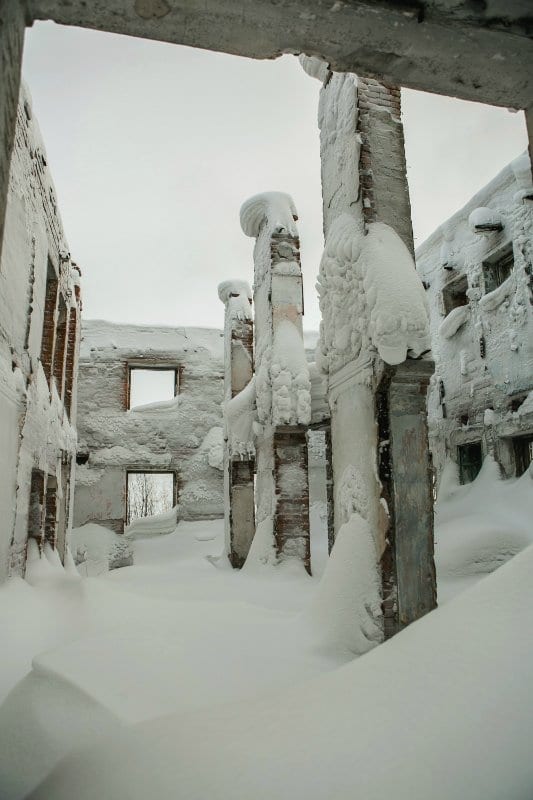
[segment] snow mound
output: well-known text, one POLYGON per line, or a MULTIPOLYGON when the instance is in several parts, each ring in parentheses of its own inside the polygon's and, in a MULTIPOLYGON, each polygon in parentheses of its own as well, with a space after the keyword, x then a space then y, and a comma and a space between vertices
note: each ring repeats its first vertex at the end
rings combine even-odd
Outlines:
POLYGON ((244 389, 227 402, 224 407, 224 413, 229 443, 229 451, 232 456, 238 456, 242 458, 251 458, 255 453, 254 435, 253 428, 256 417, 256 380, 254 376, 244 389))
POLYGON ((497 569, 533 542, 533 475, 530 467, 519 479, 501 480, 498 464, 488 455, 480 472, 472 483, 460 486, 456 466, 451 462, 447 463, 442 478, 435 510, 435 558, 437 570, 439 602, 445 601, 456 589, 473 582, 497 569))
POLYGON ((468 219, 468 223, 471 230, 475 233, 479 233, 502 230, 503 224, 501 216, 497 211, 486 207, 478 207, 471 212, 468 219))
POLYGON ((270 371, 272 387, 272 413, 274 425, 295 424, 307 425, 311 418, 311 383, 302 334, 291 320, 282 319, 275 328, 270 371))
POLYGON ((124 533, 128 538, 133 539, 169 534, 175 530, 178 522, 178 506, 174 506, 171 510, 157 514, 136 519, 129 525, 125 527, 124 533))
POLYGON ((265 192, 249 198, 242 206, 240 212, 240 221, 243 232, 249 237, 257 238, 261 228, 265 222, 270 229, 277 233, 285 232, 297 238, 298 232, 294 222, 298 217, 294 202, 290 195, 280 192, 265 192))
POLYGON ((533 624, 533 547, 446 606, 437 609, 363 657, 323 675, 253 699, 214 706, 198 713, 170 715, 115 732, 98 744, 65 757, 32 795, 32 800, 92 800, 97 797, 159 800, 177 795, 188 800, 240 800, 281 798, 382 800, 389 797, 399 800, 481 800, 526 800, 533 789, 531 689, 533 681, 533 641, 527 633, 533 624))
POLYGON ((359 514, 353 513, 347 522, 341 526, 316 594, 305 616, 306 620, 311 623, 321 647, 346 650, 355 655, 366 653, 382 641, 380 576, 377 568, 375 544, 369 525, 359 514))
POLYGON ((80 527, 73 528, 68 537, 68 543, 75 563, 80 573, 85 576, 94 576, 102 574, 110 570, 133 564, 133 553, 130 542, 124 536, 95 523, 88 523, 80 527))

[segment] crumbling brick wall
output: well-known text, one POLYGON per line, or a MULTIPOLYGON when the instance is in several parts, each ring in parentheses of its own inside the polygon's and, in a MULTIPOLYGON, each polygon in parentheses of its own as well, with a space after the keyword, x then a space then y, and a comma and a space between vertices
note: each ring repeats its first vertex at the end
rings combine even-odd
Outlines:
POLYGON ((223 359, 223 331, 211 329, 155 328, 147 326, 117 325, 106 322, 86 321, 83 325, 83 338, 78 383, 79 438, 74 505, 74 525, 79 526, 93 521, 122 534, 126 520, 126 484, 128 471, 151 471, 172 472, 176 477, 180 519, 218 518, 223 516, 222 441, 223 359), (176 370, 179 375, 179 392, 174 400, 129 410, 129 367, 156 367, 176 370))
MULTIPOLYGON (((36 539, 41 549, 46 539, 53 547, 58 540, 64 541, 69 524, 70 474, 64 466, 73 462, 76 446, 75 413, 65 414, 65 383, 74 386, 77 368, 81 301, 58 210, 45 152, 27 92, 22 86, 18 107, 14 148, 9 177, 9 188, 0 273, 0 461, 3 479, 0 485, 0 508, 4 522, 0 539, 0 581, 10 574, 24 575, 28 537, 36 539)), ((73 406, 71 389, 69 403, 73 406)))

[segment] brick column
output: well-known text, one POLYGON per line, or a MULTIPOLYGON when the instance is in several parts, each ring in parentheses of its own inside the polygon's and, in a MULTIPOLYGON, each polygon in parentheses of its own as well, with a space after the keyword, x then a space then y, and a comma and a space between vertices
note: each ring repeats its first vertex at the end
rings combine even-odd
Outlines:
POLYGON ((17 115, 17 107, 19 94, 24 33, 26 24, 23 3, 18 0, 4 0, 0 8, 0 174, 0 255, 1 257, 9 181, 9 175, 17 115))
MULTIPOLYGON (((244 453, 232 453, 226 430, 224 445, 225 535, 228 558, 233 567, 241 568, 246 560, 255 532, 255 511, 254 482, 255 460, 250 452, 244 453)), ((241 281, 225 281, 218 286, 219 297, 225 305, 225 362, 224 385, 226 402, 237 395, 249 384, 253 376, 253 324, 251 310, 251 291, 248 285, 241 281)))
POLYGON ((58 300, 58 316, 55 336, 56 336, 53 361, 53 372, 58 395, 63 398, 67 336, 68 316, 66 303, 61 293, 59 293, 58 300))
POLYGON ((47 279, 45 292, 43 325, 41 347, 41 360, 44 372, 50 388, 51 384, 54 362, 55 329, 56 315, 56 311, 58 300, 58 280, 55 273, 53 265, 49 262, 48 267, 47 279))
POLYGON ((72 405, 77 358, 78 318, 77 308, 71 308, 69 313, 68 330, 68 338, 66 351, 65 374, 65 382, 64 403, 67 414, 71 420, 72 405))
POLYGON ((299 238, 295 223, 297 216, 293 201, 288 195, 273 192, 253 197, 241 208, 241 225, 245 233, 256 238, 254 253, 254 292, 256 351, 256 382, 257 412, 263 431, 257 438, 257 495, 258 525, 267 525, 272 534, 275 549, 278 559, 297 557, 311 572, 310 555, 309 494, 306 434, 311 416, 311 387, 303 340, 303 294, 299 238))
POLYGON ((432 361, 410 359, 385 374, 377 396, 378 416, 381 440, 379 470, 390 519, 387 536, 388 544, 382 558, 384 598, 385 636, 390 636, 436 607, 436 581, 434 561, 433 526, 432 471, 428 441, 426 402, 429 380, 435 368, 432 361))

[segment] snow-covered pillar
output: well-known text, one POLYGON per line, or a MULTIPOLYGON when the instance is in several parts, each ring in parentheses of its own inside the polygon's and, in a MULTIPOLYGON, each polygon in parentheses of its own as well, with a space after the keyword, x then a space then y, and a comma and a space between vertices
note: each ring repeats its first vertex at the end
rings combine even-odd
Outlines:
POLYGON ((310 572, 309 501, 306 434, 311 416, 311 386, 303 339, 302 321, 303 311, 303 293, 296 209, 290 196, 276 191, 251 197, 241 208, 241 226, 245 234, 256 239, 254 251, 254 282, 256 386, 257 415, 261 429, 257 437, 257 520, 261 541, 272 540, 277 558, 298 557, 310 572))
POLYGON ((2 67, 2 78, 0 82, 0 256, 2 251, 2 247, 9 181, 10 165, 15 133, 21 74, 22 55, 25 27, 26 22, 24 4, 18 0, 5 0, 0 7, 0 63, 2 67))
MULTIPOLYGON (((254 455, 250 448, 240 451, 234 447, 226 428, 224 438, 224 486, 225 508, 225 532, 226 552, 233 567, 241 568, 246 560, 255 531, 254 492, 254 455)), ((224 339, 225 343, 224 368, 224 384, 225 402, 229 401, 242 391, 251 382, 253 375, 253 342, 252 295, 248 282, 229 280, 218 285, 218 294, 225 307, 224 339)))
POLYGON ((303 68, 323 82, 319 105, 325 244, 318 285, 323 319, 316 363, 327 373, 331 414, 336 531, 355 511, 370 523, 382 572, 384 630, 386 637, 436 606, 433 554, 433 517, 430 468, 425 405, 428 379, 434 362, 413 360, 430 348, 427 305, 421 283, 416 273, 400 104, 400 89, 351 74, 335 74, 319 59, 301 57, 303 68), (404 490, 406 499, 399 502, 404 490))

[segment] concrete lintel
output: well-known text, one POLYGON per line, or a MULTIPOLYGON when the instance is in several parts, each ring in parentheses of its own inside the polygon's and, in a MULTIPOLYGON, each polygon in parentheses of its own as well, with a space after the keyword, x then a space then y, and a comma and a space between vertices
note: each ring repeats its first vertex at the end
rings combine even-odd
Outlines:
POLYGON ((97 0, 88 4, 82 0, 32 0, 28 4, 34 19, 43 20, 181 44, 261 59, 275 58, 284 53, 304 53, 324 58, 335 71, 348 71, 377 78, 388 83, 495 105, 526 108, 531 105, 533 77, 533 44, 530 38, 531 12, 527 0, 493 0, 488 9, 486 3, 459 3, 448 0, 419 0, 403 3, 392 0, 353 0, 337 3, 312 0, 278 0, 274 3, 255 0, 239 3, 232 0, 97 0))

